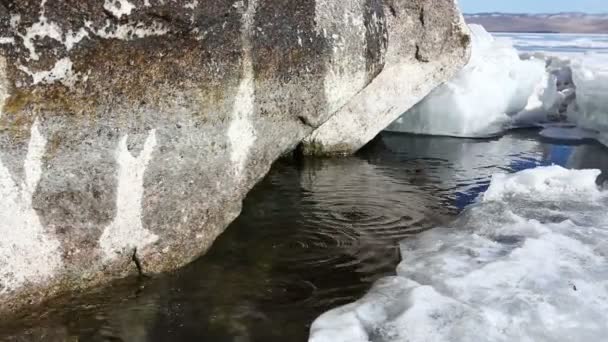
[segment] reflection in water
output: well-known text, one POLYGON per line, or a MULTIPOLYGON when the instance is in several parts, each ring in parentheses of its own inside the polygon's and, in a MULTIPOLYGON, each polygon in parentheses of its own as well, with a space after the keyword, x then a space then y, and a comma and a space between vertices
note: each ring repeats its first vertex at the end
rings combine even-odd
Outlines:
POLYGON ((498 140, 462 139, 457 140, 452 138, 417 136, 409 136, 409 143, 404 143, 403 136, 390 133, 382 134, 382 140, 385 146, 393 152, 395 161, 402 164, 409 161, 420 164, 424 160, 424 165, 417 166, 425 173, 432 175, 436 179, 428 185, 432 186, 428 191, 441 191, 448 200, 445 206, 453 206, 460 210, 475 201, 478 195, 486 190, 489 185, 491 175, 498 172, 517 171, 553 162, 544 158, 543 150, 545 146, 525 135, 510 135, 503 137, 498 140))
POLYGON ((360 298, 377 278, 393 273, 399 260, 397 242, 409 236, 450 220, 487 188, 491 174, 501 171, 513 171, 554 163, 573 168, 608 168, 607 151, 599 145, 589 144, 573 146, 537 141, 533 132, 520 131, 495 140, 471 140, 391 134, 383 134, 356 157, 332 160, 285 160, 278 162, 268 176, 247 198, 242 214, 216 242, 209 254, 180 271, 154 279, 123 281, 108 289, 82 297, 62 299, 44 311, 0 327, 0 340, 15 341, 43 340, 50 341, 306 341, 310 322, 322 312, 360 298))

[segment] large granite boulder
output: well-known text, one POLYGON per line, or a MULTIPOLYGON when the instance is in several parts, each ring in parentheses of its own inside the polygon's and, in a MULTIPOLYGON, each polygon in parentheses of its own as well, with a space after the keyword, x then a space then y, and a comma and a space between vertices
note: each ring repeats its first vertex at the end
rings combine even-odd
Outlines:
MULTIPOLYGON (((204 253, 226 226, 239 214, 242 199, 281 154, 292 149, 345 105, 351 106, 368 84, 376 82, 386 63, 412 71, 417 86, 426 87, 429 80, 420 78, 420 64, 398 66, 394 54, 431 60, 436 57, 435 40, 445 40, 443 52, 464 59, 464 47, 452 44, 454 31, 459 17, 451 0, 174 0, 1 0, 0 5, 0 255, 0 314, 13 313, 27 304, 35 304, 62 292, 84 289, 133 274, 165 272, 184 265, 204 253), (408 14, 424 8, 428 46, 418 32, 406 32, 419 27, 408 14), (417 46, 411 45, 409 34, 416 38, 417 46), (434 35, 431 25, 439 25, 434 35)), ((376 97, 363 96, 362 101, 383 103, 384 95, 375 90, 376 97)))
MULTIPOLYGON (((344 101, 336 101, 336 105, 342 105, 330 119, 305 140, 303 150, 306 154, 317 155, 329 155, 352 154, 369 142, 381 131, 420 101, 436 87, 454 76, 467 62, 470 54, 470 34, 456 3, 452 0, 417 0, 403 1, 387 1, 386 22, 388 38, 388 48, 383 55, 384 68, 371 84, 355 96, 344 97, 344 101)), ((362 56, 365 52, 365 39, 357 45, 362 56)), ((363 78, 358 82, 353 80, 352 84, 362 84, 363 78)), ((339 52, 333 54, 339 58, 343 56, 339 52)))

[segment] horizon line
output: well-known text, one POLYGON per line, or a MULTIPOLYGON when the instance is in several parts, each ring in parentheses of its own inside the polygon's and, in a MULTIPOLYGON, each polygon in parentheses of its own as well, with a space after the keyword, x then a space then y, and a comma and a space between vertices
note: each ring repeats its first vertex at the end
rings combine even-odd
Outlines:
POLYGON ((576 14, 597 15, 608 15, 608 12, 592 12, 572 11, 550 12, 504 12, 496 11, 490 12, 484 11, 486 12, 463 12, 464 15, 469 15, 492 14, 497 14, 526 15, 548 15, 571 14, 576 14))

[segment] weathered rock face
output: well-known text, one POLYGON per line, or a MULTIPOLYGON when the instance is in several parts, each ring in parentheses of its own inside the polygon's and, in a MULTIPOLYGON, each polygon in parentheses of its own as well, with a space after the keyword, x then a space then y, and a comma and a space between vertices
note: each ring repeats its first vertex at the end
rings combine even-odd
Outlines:
MULTIPOLYGON (((421 0, 403 1, 386 1, 388 5, 386 17, 389 42, 383 61, 385 65, 382 71, 363 91, 343 102, 336 103, 343 104, 330 119, 305 140, 303 146, 305 154, 322 155, 334 155, 354 153, 370 141, 382 130, 421 100, 440 84, 454 76, 467 62, 470 54, 470 38, 468 29, 455 2, 451 0, 419 1, 421 0)), ((365 46, 364 40, 359 46, 365 46)))
MULTIPOLYGON (((438 41, 445 41, 444 53, 453 50, 453 38, 443 39, 442 34, 455 32, 457 14, 450 0, 315 0, 196 0, 182 1, 148 0, 1 0, 0 5, 0 275, 0 314, 14 312, 25 304, 34 304, 63 291, 81 289, 139 272, 154 273, 181 267, 206 251, 217 236, 238 215, 243 197, 266 172, 277 157, 294 147, 341 108, 357 105, 353 100, 372 81, 374 98, 367 94, 360 101, 383 101, 382 85, 374 85, 386 62, 394 69, 412 53, 420 59, 435 59, 438 41), (439 25, 436 33, 427 28, 427 39, 407 30, 419 27, 407 13, 418 13, 424 4, 425 13, 444 12, 423 17, 427 25, 439 25), (407 34, 417 37, 417 51, 407 34)), ((422 84, 417 67, 401 66, 415 74, 415 81, 422 84)), ((463 47, 455 55, 462 59, 463 47)))
POLYGON ((0 120, 0 250, 0 311, 11 311, 25 303, 34 303, 61 291, 86 287, 140 271, 150 273, 174 269, 198 257, 239 213, 242 198, 267 171, 273 161, 329 118, 336 99, 325 97, 325 76, 332 71, 332 87, 360 90, 382 69, 380 57, 386 41, 383 8, 378 1, 346 1, 352 5, 335 8, 322 1, 163 1, 157 0, 55 1, 21 0, 0 2, 0 98, 3 102, 0 120), (361 63, 361 56, 344 53, 337 60, 332 52, 342 47, 319 32, 322 24, 347 36, 363 32, 371 37, 359 83, 354 89, 349 79, 351 65, 361 63), (341 21, 350 15, 358 20, 341 21))

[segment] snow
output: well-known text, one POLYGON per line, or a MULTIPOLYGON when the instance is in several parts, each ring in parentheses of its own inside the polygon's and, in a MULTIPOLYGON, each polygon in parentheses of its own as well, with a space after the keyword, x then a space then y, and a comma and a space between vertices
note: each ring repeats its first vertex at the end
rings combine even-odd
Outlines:
POLYGON ((529 98, 544 80, 545 72, 545 60, 521 60, 518 53, 509 42, 497 41, 479 25, 470 25, 472 33, 472 56, 466 67, 451 81, 437 88, 426 98, 388 127, 386 130, 427 134, 471 137, 491 135, 501 131, 510 124, 510 116, 526 108, 529 98))
POLYGON ((401 243, 402 261, 395 276, 380 280, 367 295, 359 301, 331 311, 318 318, 311 327, 310 342, 460 341, 602 341, 608 331, 605 317, 608 313, 608 217, 605 210, 608 198, 595 184, 599 170, 567 170, 557 166, 532 169, 509 175, 495 174, 488 190, 475 206, 468 209, 450 227, 434 229, 401 243))

